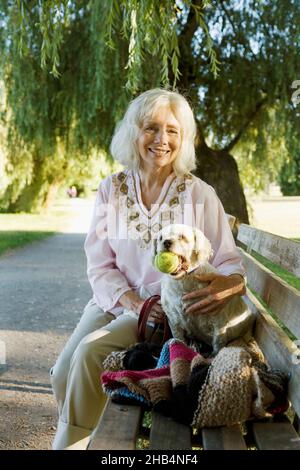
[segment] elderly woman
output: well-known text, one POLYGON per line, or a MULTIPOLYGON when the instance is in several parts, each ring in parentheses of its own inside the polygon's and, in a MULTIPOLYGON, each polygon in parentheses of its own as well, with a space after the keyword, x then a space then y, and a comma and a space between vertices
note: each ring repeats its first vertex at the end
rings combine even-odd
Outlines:
MULTIPOLYGON (((187 313, 206 314, 216 311, 236 293, 244 294, 244 270, 223 208, 212 187, 190 173, 195 167, 195 147, 196 126, 192 110, 184 97, 180 94, 162 89, 153 89, 143 93, 131 102, 123 119, 116 129, 111 145, 111 155, 125 166, 124 171, 106 178, 100 184, 90 229, 85 244, 88 266, 88 276, 93 292, 93 297, 85 308, 84 313, 76 328, 51 371, 51 380, 59 411, 59 421, 53 445, 53 449, 86 449, 93 431, 96 427, 106 401, 100 383, 103 361, 111 351, 123 350, 137 341, 137 319, 145 298, 160 293, 161 273, 155 271, 151 263, 151 240, 162 227, 172 222, 196 224, 211 242, 214 252, 212 263, 218 270, 219 274, 209 278, 209 287, 191 294, 196 301, 187 313)), ((156 304, 151 311, 152 321, 161 322, 164 314, 160 304, 156 304)))

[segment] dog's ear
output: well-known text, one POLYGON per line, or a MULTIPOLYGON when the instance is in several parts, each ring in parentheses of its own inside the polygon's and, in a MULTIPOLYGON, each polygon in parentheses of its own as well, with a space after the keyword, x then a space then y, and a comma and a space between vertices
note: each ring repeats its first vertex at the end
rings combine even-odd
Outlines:
POLYGON ((203 251, 204 260, 209 261, 210 259, 213 255, 213 250, 210 242, 205 236, 205 241, 203 251))
POLYGON ((193 265, 201 264, 199 263, 203 262, 208 262, 212 255, 213 255, 213 251, 210 242, 200 230, 195 228, 194 233, 195 240, 194 245, 194 249, 192 253, 192 261, 193 265))

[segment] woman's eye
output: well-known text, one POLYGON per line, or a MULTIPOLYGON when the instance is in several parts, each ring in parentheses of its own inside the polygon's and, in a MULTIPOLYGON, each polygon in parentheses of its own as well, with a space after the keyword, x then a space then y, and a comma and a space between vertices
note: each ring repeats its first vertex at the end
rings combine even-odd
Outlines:
MULTIPOLYGON (((144 130, 147 132, 156 132, 157 129, 153 126, 147 126, 144 130)), ((177 135, 178 133, 179 132, 175 129, 170 129, 166 131, 170 134, 177 135)))

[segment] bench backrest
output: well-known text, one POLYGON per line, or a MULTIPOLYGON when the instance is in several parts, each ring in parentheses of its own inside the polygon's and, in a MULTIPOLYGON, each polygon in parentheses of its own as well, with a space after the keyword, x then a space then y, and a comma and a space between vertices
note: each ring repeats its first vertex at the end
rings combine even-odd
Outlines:
POLYGON ((300 276, 300 243, 269 233, 256 229, 245 224, 240 224, 237 239, 247 272, 247 301, 251 309, 256 315, 255 331, 254 336, 265 355, 270 365, 291 374, 289 385, 289 398, 297 415, 300 416, 300 341, 296 341, 300 338, 300 292, 271 271, 251 255, 253 251, 273 262, 296 276, 300 276), (261 301, 257 297, 253 292, 259 296, 261 301), (268 313, 270 308, 272 315, 268 313))

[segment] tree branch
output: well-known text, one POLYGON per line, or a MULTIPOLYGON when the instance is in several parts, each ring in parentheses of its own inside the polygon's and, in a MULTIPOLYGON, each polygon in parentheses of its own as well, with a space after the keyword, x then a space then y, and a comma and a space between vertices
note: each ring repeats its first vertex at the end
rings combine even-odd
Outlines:
MULTIPOLYGON (((179 35, 178 37, 179 41, 183 42, 187 42, 187 46, 190 46, 191 41, 199 25, 198 24, 196 20, 195 10, 191 7, 190 9, 186 23, 182 31, 179 35)), ((195 6, 202 7, 203 5, 203 0, 195 0, 193 3, 195 6)))
POLYGON ((255 55, 252 50, 249 43, 246 40, 244 35, 242 36, 237 30, 225 6, 224 1, 225 0, 219 0, 219 4, 232 28, 237 40, 244 46, 245 51, 251 52, 250 53, 254 59, 256 59, 255 55))
POLYGON ((267 100, 267 96, 257 103, 254 110, 250 113, 248 117, 244 123, 240 128, 238 132, 234 138, 231 141, 223 150, 229 152, 230 152, 240 139, 243 134, 256 116, 267 100))
POLYGON ((196 121, 197 129, 197 133, 195 145, 197 147, 199 147, 203 149, 208 148, 207 144, 206 143, 204 135, 201 124, 200 123, 197 119, 196 121))
MULTIPOLYGON (((194 65, 194 59, 192 55, 192 50, 191 43, 195 33, 199 26, 197 21, 195 12, 194 8, 190 8, 188 15, 187 20, 181 32, 178 36, 178 45, 180 53, 180 57, 179 58, 180 62, 179 69, 181 74, 178 82, 178 86, 186 91, 190 85, 191 81, 191 77, 195 78, 195 74, 193 69, 194 65)), ((203 0, 195 0, 193 3, 195 6, 202 7, 203 5, 203 0)), ((170 81, 173 82, 172 78, 170 81)))

